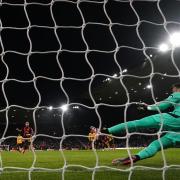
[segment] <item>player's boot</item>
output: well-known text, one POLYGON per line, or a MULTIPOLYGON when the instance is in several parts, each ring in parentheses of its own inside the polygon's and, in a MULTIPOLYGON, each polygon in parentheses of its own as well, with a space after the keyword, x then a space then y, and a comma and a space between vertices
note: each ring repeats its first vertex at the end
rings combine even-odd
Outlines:
POLYGON ((130 157, 124 158, 122 158, 114 159, 112 162, 113 165, 126 165, 131 164, 131 160, 132 158, 133 163, 134 163, 139 160, 140 160, 139 156, 137 155, 133 155, 135 156, 132 156, 130 160, 130 157))

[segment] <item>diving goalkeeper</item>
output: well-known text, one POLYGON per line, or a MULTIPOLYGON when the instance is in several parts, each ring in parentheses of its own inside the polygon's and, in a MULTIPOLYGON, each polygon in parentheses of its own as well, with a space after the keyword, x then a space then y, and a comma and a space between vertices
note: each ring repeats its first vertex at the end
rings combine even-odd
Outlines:
POLYGON ((109 128, 102 128, 101 133, 111 134, 115 135, 124 132, 126 132, 126 127, 130 133, 131 132, 132 132, 142 128, 154 128, 158 130, 162 127, 162 130, 167 131, 169 131, 163 136, 161 136, 160 140, 157 140, 153 141, 150 145, 135 155, 131 156, 132 157, 122 158, 116 159, 112 161, 112 164, 115 165, 121 164, 126 165, 131 163, 131 159, 133 163, 134 162, 154 156, 160 149, 161 151, 161 146, 160 141, 161 141, 163 148, 164 149, 176 146, 180 141, 180 87, 180 83, 178 84, 174 84, 172 87, 172 94, 166 99, 165 100, 160 102, 153 105, 146 105, 147 110, 154 111, 162 111, 167 109, 170 107, 174 107, 174 110, 172 112, 164 113, 160 113, 142 118, 143 119, 131 121, 119 124, 109 128))

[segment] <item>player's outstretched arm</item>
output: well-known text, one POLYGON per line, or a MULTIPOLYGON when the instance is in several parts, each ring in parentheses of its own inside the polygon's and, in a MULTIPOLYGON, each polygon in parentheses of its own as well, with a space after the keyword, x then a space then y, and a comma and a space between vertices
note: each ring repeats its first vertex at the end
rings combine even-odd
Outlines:
POLYGON ((18 128, 16 128, 16 131, 21 132, 22 132, 22 130, 18 128))

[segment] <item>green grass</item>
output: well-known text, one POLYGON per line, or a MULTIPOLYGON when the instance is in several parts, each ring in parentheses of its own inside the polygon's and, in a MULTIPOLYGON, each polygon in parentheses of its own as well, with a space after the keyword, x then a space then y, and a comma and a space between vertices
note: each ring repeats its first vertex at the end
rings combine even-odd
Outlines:
MULTIPOLYGON (((120 157, 127 157, 127 150, 121 150, 97 151, 98 162, 96 156, 96 155, 93 151, 89 151, 63 151, 66 161, 66 165, 62 155, 60 151, 36 151, 36 159, 34 167, 39 169, 31 172, 27 170, 32 167, 34 157, 32 152, 26 152, 25 154, 21 154, 17 152, 2 152, 1 155, 3 172, 0 175, 0 180, 24 180, 28 179, 37 180, 59 180, 63 179, 72 180, 90 180, 94 178, 96 180, 127 180, 130 175, 132 180, 140 180, 144 179, 149 180, 158 180, 162 179, 163 173, 162 169, 164 164, 161 152, 160 152, 155 156, 151 158, 144 160, 140 161, 135 164, 133 169, 128 166, 112 166, 111 163, 112 159, 120 157), (97 169, 93 169, 97 164, 97 169), (48 169, 54 170, 49 172, 48 169), (16 166, 16 169, 11 168, 16 166), (65 171, 62 171, 63 166, 65 171), (26 167, 27 169, 21 169, 26 167), (157 168, 155 169, 149 169, 151 168, 157 168), (148 168, 141 167, 143 166, 148 168)), ((171 149, 165 150, 166 161, 168 166, 164 174, 166 180, 177 180, 180 176, 180 168, 171 165, 180 165, 180 157, 179 159, 180 149, 171 149)), ((140 150, 131 150, 132 155, 140 150)))

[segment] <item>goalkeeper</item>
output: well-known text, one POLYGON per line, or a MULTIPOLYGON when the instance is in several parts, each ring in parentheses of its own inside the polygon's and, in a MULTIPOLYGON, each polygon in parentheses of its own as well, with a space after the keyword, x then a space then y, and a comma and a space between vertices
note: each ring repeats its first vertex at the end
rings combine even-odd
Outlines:
POLYGON ((180 143, 180 89, 180 83, 178 84, 174 84, 172 87, 172 92, 173 92, 168 98, 163 101, 153 105, 146 105, 146 108, 151 111, 162 111, 170 107, 174 107, 174 110, 172 112, 164 113, 160 113, 146 117, 142 118, 143 119, 131 121, 119 124, 109 128, 102 128, 101 133, 113 134, 114 135, 124 132, 126 132, 126 127, 130 133, 131 132, 132 132, 142 128, 154 128, 158 130, 162 127, 162 130, 168 131, 167 133, 158 140, 153 141, 149 146, 142 150, 137 154, 132 156, 133 157, 122 158, 116 159, 112 161, 112 164, 116 165, 121 164, 125 165, 131 163, 131 158, 133 162, 134 162, 154 156, 160 149, 161 151, 161 144, 165 150, 165 148, 173 147, 179 143, 180 143))

